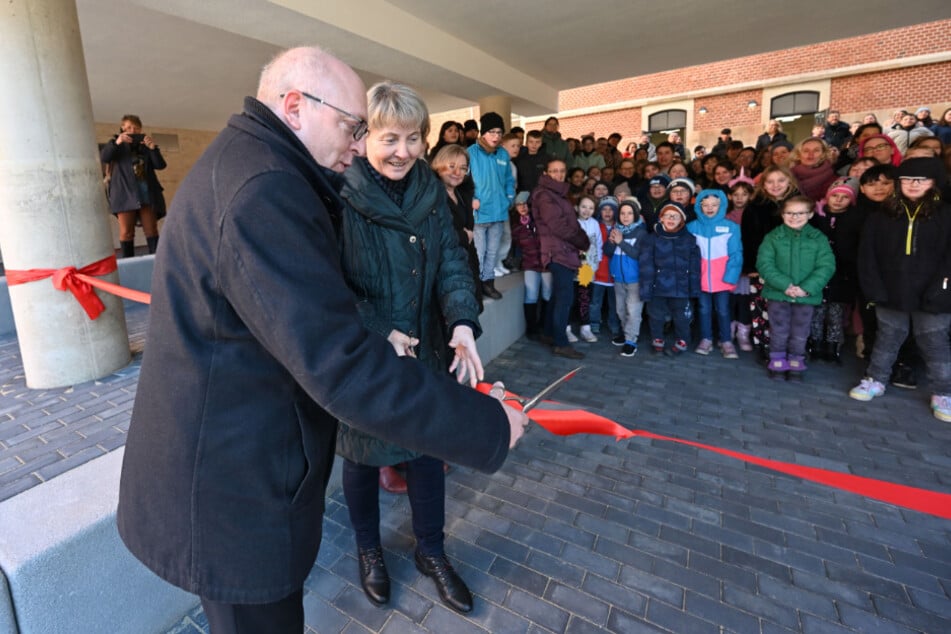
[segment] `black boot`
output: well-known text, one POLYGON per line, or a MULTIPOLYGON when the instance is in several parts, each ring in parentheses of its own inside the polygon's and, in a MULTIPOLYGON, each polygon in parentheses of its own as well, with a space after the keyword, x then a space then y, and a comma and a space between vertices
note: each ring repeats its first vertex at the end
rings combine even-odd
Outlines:
POLYGON ((525 331, 525 335, 527 339, 534 341, 538 339, 538 303, 525 303, 523 306, 524 315, 526 327, 525 331))
POLYGON ((483 280, 482 283, 482 287, 483 295, 490 298, 494 300, 498 300, 502 298, 502 294, 497 290, 495 288, 494 284, 494 280, 483 280))
POLYGON ((360 570, 361 585, 368 599, 376 605, 382 605, 388 602, 390 597, 390 579, 384 562, 382 548, 358 549, 358 559, 360 570))
POLYGON ((153 237, 147 237, 147 241, 148 253, 152 254, 156 253, 157 245, 159 240, 159 236, 155 236, 153 237))
POLYGON ((134 241, 120 241, 120 246, 122 258, 130 258, 135 256, 134 241))
POLYGON ((445 555, 437 556, 422 555, 417 549, 414 556, 416 567, 420 572, 434 581, 438 592, 444 603, 458 612, 463 613, 471 612, 473 605, 472 596, 466 585, 454 570, 445 555))

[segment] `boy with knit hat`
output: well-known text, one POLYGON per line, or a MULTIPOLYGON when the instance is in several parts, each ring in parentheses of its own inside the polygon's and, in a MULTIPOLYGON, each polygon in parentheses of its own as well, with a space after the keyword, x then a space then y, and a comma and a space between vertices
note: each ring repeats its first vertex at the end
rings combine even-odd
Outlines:
POLYGON ((482 114, 480 122, 481 133, 476 143, 468 148, 470 172, 475 188, 473 203, 474 217, 474 242, 479 260, 483 295, 496 300, 503 296, 494 287, 496 262, 510 206, 515 196, 515 181, 508 152, 500 144, 505 127, 502 117, 493 111, 482 114))
POLYGON ((686 229, 687 217, 685 209, 677 202, 667 202, 660 208, 659 221, 654 232, 644 241, 639 257, 640 297, 647 305, 653 352, 662 352, 675 356, 687 350, 692 313, 690 300, 700 295, 700 250, 693 235, 686 229), (669 349, 665 349, 664 325, 667 315, 671 315, 673 320, 675 341, 669 349))
POLYGON ((622 345, 621 356, 630 357, 636 353, 643 309, 643 302, 640 295, 639 256, 642 244, 648 235, 640 216, 640 207, 635 197, 628 197, 619 204, 617 224, 612 228, 604 248, 606 259, 610 259, 610 272, 614 282, 614 288, 618 317, 624 329, 611 343, 622 345))
POLYGON ((641 213, 647 229, 649 233, 654 231, 657 222, 659 217, 659 211, 663 204, 667 202, 667 187, 670 182, 670 178, 665 174, 657 174, 651 178, 638 194, 637 198, 641 208, 641 213))
POLYGON ((696 214, 693 209, 694 196, 696 192, 695 184, 691 179, 684 177, 672 179, 667 188, 667 195, 670 201, 677 203, 684 209, 687 216, 687 223, 696 219, 696 214))

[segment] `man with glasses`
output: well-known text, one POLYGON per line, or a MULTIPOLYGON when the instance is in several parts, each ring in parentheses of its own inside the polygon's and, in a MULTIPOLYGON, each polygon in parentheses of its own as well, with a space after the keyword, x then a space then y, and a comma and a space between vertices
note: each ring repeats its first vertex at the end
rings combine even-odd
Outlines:
POLYGON ((430 370, 411 357, 398 357, 386 339, 365 329, 341 272, 335 225, 340 209, 339 176, 365 148, 367 100, 363 83, 351 68, 317 48, 296 48, 278 55, 262 72, 256 99, 247 97, 241 114, 233 116, 181 184, 169 214, 154 270, 149 334, 125 450, 117 518, 120 536, 133 554, 164 580, 200 596, 212 632, 303 632, 302 586, 314 563, 320 542, 325 489, 333 462, 337 420, 401 446, 485 471, 497 470, 523 429, 524 415, 430 370))
POLYGON ((515 181, 508 152, 499 145, 504 132, 504 122, 501 116, 494 112, 486 112, 480 119, 481 134, 476 144, 468 148, 470 171, 475 188, 473 205, 474 215, 474 241, 479 259, 483 295, 495 300, 501 299, 502 295, 494 286, 495 268, 505 224, 508 219, 508 210, 515 196, 515 181))

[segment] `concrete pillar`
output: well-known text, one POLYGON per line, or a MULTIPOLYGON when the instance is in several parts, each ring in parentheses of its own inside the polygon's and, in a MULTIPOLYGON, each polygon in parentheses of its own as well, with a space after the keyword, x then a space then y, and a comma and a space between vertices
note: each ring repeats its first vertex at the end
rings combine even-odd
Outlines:
POLYGON ((495 112, 500 115, 506 123, 505 133, 509 132, 512 126, 511 98, 507 96, 495 95, 480 98, 478 103, 479 107, 480 115, 489 112, 495 112))
MULTIPOLYGON (((7 270, 52 269, 73 266, 80 268, 114 253, 93 125, 92 110, 75 0, 7 0, 0 5, 0 176, 0 245, 7 270)), ((67 386, 105 376, 131 361, 122 302, 118 297, 97 291, 107 309, 95 320, 90 320, 71 293, 55 290, 50 279, 13 286, 9 290, 28 387, 37 388, 67 386)), ((103 277, 105 281, 118 282, 117 272, 103 277)))

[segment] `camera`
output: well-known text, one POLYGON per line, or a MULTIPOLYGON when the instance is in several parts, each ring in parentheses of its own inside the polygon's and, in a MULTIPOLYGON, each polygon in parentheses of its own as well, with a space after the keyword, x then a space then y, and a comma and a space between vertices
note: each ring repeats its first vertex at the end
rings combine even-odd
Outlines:
POLYGON ((141 133, 137 133, 139 134, 132 134, 128 135, 132 138, 132 143, 135 144, 139 144, 144 142, 144 139, 146 135, 141 133))

